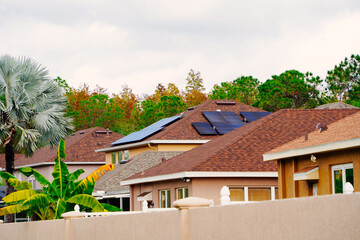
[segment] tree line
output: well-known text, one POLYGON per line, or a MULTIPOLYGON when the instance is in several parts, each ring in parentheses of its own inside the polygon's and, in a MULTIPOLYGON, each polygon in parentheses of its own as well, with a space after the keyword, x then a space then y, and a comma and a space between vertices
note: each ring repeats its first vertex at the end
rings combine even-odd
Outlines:
POLYGON ((295 70, 289 70, 274 76, 262 83, 256 78, 252 76, 242 76, 232 81, 222 82, 213 86, 209 93, 205 93, 204 81, 200 73, 191 69, 187 76, 185 90, 181 90, 172 82, 165 86, 159 82, 153 94, 137 96, 129 86, 124 86, 118 94, 107 95, 106 90, 98 85, 93 91, 85 83, 78 88, 69 87, 65 80, 59 77, 55 80, 63 89, 68 100, 67 115, 73 118, 76 130, 99 126, 118 132, 125 135, 143 128, 165 117, 169 117, 179 113, 190 107, 195 106, 209 99, 231 99, 272 112, 286 108, 298 109, 313 108, 323 104, 340 101, 360 107, 360 55, 352 55, 346 58, 329 71, 324 80, 310 72, 305 73, 295 70))

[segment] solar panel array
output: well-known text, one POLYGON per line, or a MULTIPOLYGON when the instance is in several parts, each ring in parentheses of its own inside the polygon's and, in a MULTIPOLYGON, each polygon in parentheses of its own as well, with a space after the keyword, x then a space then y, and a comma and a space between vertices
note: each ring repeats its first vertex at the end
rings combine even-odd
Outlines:
POLYGON ((193 122, 192 125, 197 131, 200 135, 216 135, 218 134, 214 128, 212 127, 210 123, 206 122, 193 122))
POLYGON ((240 112, 241 116, 243 117, 245 121, 249 123, 259 119, 266 116, 272 112, 240 112))
POLYGON ((110 144, 112 146, 114 146, 129 143, 137 142, 142 140, 160 131, 166 126, 181 118, 181 116, 173 116, 175 117, 171 117, 163 119, 162 119, 143 129, 137 132, 132 133, 110 144))
POLYGON ((269 112, 241 112, 242 120, 239 115, 234 112, 210 111, 203 111, 202 113, 208 121, 209 123, 204 122, 202 123, 200 122, 192 123, 193 127, 197 130, 200 135, 214 135, 218 134, 222 135, 240 127, 244 126, 246 123, 251 122, 270 114, 269 112))

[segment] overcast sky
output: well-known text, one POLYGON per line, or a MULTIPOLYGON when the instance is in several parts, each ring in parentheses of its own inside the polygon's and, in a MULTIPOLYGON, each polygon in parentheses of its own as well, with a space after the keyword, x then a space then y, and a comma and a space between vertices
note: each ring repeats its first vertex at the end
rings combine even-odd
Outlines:
POLYGON ((157 83, 174 83, 182 90, 186 84, 186 76, 190 69, 200 71, 208 92, 217 83, 233 80, 242 75, 251 75, 263 81, 286 70, 295 69, 303 72, 310 71, 322 77, 339 62, 354 53, 360 55, 360 0, 247 0, 184 0, 180 1, 162 0, 113 0, 74 0, 70 1, 34 0, 0 0, 0 55, 7 54, 14 56, 29 56, 48 68, 52 77, 59 76, 67 80, 70 86, 78 88, 81 83, 87 83, 94 89, 96 84, 108 89, 108 93, 119 93, 125 83, 138 94, 154 92, 157 83))

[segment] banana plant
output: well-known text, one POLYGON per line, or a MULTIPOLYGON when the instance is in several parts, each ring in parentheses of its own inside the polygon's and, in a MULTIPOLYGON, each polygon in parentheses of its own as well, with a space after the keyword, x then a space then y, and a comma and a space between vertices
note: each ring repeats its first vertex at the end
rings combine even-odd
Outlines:
POLYGON ((121 209, 105 204, 100 204, 97 199, 91 195, 93 191, 95 183, 105 173, 114 169, 114 165, 110 164, 102 166, 96 170, 83 180, 78 180, 79 176, 85 171, 82 168, 70 173, 67 165, 64 161, 66 160, 65 147, 65 142, 61 140, 58 147, 57 157, 55 159, 54 169, 52 174, 53 178, 52 183, 37 171, 29 167, 20 168, 20 172, 27 177, 33 176, 42 186, 42 191, 33 190, 31 184, 25 181, 20 181, 10 174, 6 172, 0 172, 0 176, 16 189, 17 191, 6 196, 2 199, 7 205, 0 209, 0 216, 15 213, 26 212, 28 216, 36 215, 41 220, 59 219, 63 213, 68 212, 73 210, 75 205, 78 204, 82 210, 89 210, 94 212, 113 211, 121 211, 121 209))

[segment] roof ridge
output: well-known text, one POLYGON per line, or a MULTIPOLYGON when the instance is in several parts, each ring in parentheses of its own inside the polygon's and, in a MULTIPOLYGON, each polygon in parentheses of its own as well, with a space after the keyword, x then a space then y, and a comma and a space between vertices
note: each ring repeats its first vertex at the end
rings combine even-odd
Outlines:
MULTIPOLYGON (((276 112, 268 115, 258 120, 247 124, 252 124, 252 125, 249 130, 249 131, 242 133, 244 134, 238 135, 240 139, 250 134, 254 131, 259 127, 263 125, 267 122, 279 115, 279 114, 284 111, 280 110, 276 112), (257 122, 260 121, 262 122, 257 122)), ((212 154, 207 157, 207 160, 201 162, 197 164, 193 167, 192 166, 191 171, 195 170, 198 167, 210 160, 210 157, 213 157, 219 154, 217 153, 227 148, 230 146, 235 144, 236 142, 237 141, 232 141, 231 143, 225 144, 220 148, 219 148, 212 154)), ((235 134, 236 130, 241 129, 241 126, 240 128, 233 130, 233 134, 235 134)), ((219 139, 215 139, 215 141, 216 141, 222 138, 217 138, 219 139)), ((228 138, 228 135, 226 134, 222 136, 227 136, 228 138)))

